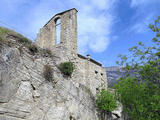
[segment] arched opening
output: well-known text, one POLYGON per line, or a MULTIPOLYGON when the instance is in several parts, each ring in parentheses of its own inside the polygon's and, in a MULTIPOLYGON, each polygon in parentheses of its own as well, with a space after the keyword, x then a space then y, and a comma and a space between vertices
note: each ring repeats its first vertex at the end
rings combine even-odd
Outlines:
POLYGON ((56 21, 56 44, 60 44, 60 39, 61 27, 61 19, 59 17, 56 21))

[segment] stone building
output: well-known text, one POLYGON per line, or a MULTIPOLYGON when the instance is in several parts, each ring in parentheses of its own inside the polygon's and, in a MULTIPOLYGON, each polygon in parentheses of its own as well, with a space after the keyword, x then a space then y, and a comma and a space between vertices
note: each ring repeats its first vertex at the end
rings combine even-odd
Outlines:
POLYGON ((39 52, 35 54, 31 54, 28 48, 18 41, 21 39, 14 35, 6 35, 6 38, 12 46, 9 46, 0 42, 0 120, 98 120, 97 109, 96 111, 95 100, 96 91, 101 87, 107 87, 106 78, 106 72, 102 65, 88 56, 85 57, 77 53, 77 9, 71 9, 58 14, 57 14, 46 23, 43 28, 41 28, 37 38, 35 42, 39 47, 51 50, 53 55, 49 57, 44 55, 39 52), (56 67, 62 62, 66 62, 67 61, 72 61, 75 67, 71 77, 64 77, 60 70, 56 67), (53 79, 52 81, 47 81, 44 76, 44 69, 45 65, 50 65, 52 69, 53 79), (60 42, 57 45, 56 28, 56 24, 59 19, 61 20, 60 42))
POLYGON ((74 8, 57 14, 53 17, 41 28, 37 38, 36 40, 36 44, 42 48, 46 48, 52 50, 53 54, 59 57, 56 62, 58 63, 67 61, 71 61, 74 62, 76 70, 73 74, 74 79, 76 83, 80 83, 85 85, 89 88, 90 88, 94 95, 96 94, 96 89, 97 89, 101 86, 107 86, 106 79, 107 81, 106 74, 106 69, 102 67, 102 64, 90 58, 90 55, 87 55, 87 57, 81 56, 83 55, 78 54, 77 37, 77 13, 78 11, 74 8), (59 24, 60 26, 60 41, 57 45, 57 40, 58 38, 56 28, 59 24), (60 18, 61 21, 58 25, 57 22, 60 18))

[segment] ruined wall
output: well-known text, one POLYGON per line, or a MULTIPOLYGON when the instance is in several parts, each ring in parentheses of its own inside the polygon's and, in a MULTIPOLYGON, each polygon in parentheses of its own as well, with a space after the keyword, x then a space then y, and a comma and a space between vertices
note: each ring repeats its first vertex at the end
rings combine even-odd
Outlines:
POLYGON ((104 68, 102 68, 102 65, 94 60, 93 59, 89 59, 83 56, 78 54, 77 49, 77 10, 73 8, 73 9, 68 10, 61 13, 56 14, 55 16, 48 21, 40 31, 40 32, 37 38, 36 43, 38 45, 42 48, 47 48, 51 50, 52 50, 53 55, 56 56, 56 61, 55 59, 56 64, 60 64, 61 62, 72 61, 75 65, 75 75, 73 75, 74 79, 74 82, 79 83, 86 86, 90 89, 94 96, 96 93, 96 89, 103 85, 105 87, 107 86, 106 79, 106 73, 104 68), (56 44, 56 23, 57 19, 61 19, 61 33, 60 44, 56 44), (47 29, 50 28, 49 30, 47 29))
POLYGON ((77 11, 76 9, 73 9, 66 11, 57 14, 46 23, 43 28, 40 29, 40 32, 37 37, 36 41, 37 45, 41 46, 43 48, 47 48, 51 50, 54 50, 56 46, 59 46, 67 48, 68 52, 72 51, 73 52, 77 53, 77 11), (60 35, 60 43, 59 45, 55 44, 57 43, 56 28, 56 23, 58 19, 61 19, 61 23, 60 24, 61 28, 60 35))
POLYGON ((76 72, 77 74, 75 75, 76 79, 75 78, 76 82, 77 82, 84 85, 88 87, 94 96, 96 95, 97 90, 103 87, 103 88, 107 88, 106 76, 106 72, 105 68, 102 68, 102 66, 96 64, 90 61, 91 60, 85 57, 81 58, 83 57, 78 57, 76 61, 76 72), (79 79, 82 78, 84 79, 79 79))

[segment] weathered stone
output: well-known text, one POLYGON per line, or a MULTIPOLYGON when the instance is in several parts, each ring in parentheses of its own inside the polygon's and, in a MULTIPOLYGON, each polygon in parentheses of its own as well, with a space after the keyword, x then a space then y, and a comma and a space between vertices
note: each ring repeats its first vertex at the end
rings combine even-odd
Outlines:
POLYGON ((8 102, 11 98, 16 92, 18 88, 19 84, 21 80, 21 78, 17 76, 19 76, 19 74, 17 72, 17 68, 19 67, 20 59, 20 55, 18 50, 17 49, 9 48, 3 48, 5 49, 1 49, 0 66, 0 101, 1 103, 8 102))
POLYGON ((77 53, 77 22, 76 9, 73 9, 60 13, 56 15, 41 29, 39 34, 36 40, 36 44, 40 47, 49 49, 52 51, 53 57, 46 57, 39 55, 41 54, 32 55, 28 53, 27 48, 22 49, 23 52, 20 54, 19 50, 15 47, 10 48, 5 46, 1 51, 0 56, 0 115, 0 120, 67 120, 71 117, 77 120, 98 120, 97 112, 95 105, 95 100, 96 90, 100 87, 106 88, 107 85, 106 80, 106 72, 102 65, 91 58, 82 56, 77 53), (64 76, 60 71, 58 67, 61 62, 65 62, 69 61, 73 62, 75 69, 70 77, 64 76), (60 44, 56 45, 56 27, 55 29, 56 21, 60 18, 61 20, 61 40, 60 44), (53 70, 53 78, 51 81, 47 81, 44 77, 44 65, 49 65, 53 70))

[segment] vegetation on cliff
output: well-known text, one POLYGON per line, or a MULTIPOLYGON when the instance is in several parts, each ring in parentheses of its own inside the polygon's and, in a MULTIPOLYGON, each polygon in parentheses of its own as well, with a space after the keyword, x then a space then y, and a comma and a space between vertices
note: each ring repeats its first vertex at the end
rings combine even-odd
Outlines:
POLYGON ((98 110, 100 113, 100 117, 102 120, 105 119, 106 115, 108 115, 108 117, 111 117, 111 112, 117 108, 117 101, 115 95, 114 95, 112 91, 112 93, 108 90, 103 89, 101 90, 100 90, 98 94, 96 96, 96 105, 98 109, 98 110))
POLYGON ((44 66, 43 75, 45 79, 45 80, 50 82, 53 81, 53 70, 51 66, 47 64, 47 65, 44 66))
POLYGON ((63 74, 67 76, 71 76, 72 73, 74 69, 74 66, 72 62, 63 62, 65 63, 61 63, 59 66, 59 68, 63 74))
POLYGON ((25 45, 33 43, 29 40, 29 39, 18 33, 14 31, 7 28, 1 27, 0 28, 0 42, 8 45, 9 43, 9 41, 7 39, 8 36, 12 36, 18 39, 18 42, 25 44, 25 45))
POLYGON ((21 52, 23 51, 22 48, 25 47, 28 49, 30 54, 35 55, 36 53, 40 53, 42 56, 49 57, 53 57, 52 52, 48 49, 42 49, 35 45, 34 42, 33 42, 27 38, 20 34, 14 31, 7 28, 1 27, 0 28, 0 45, 4 44, 5 45, 9 46, 10 47, 17 46, 18 44, 18 48, 20 51, 21 52))

